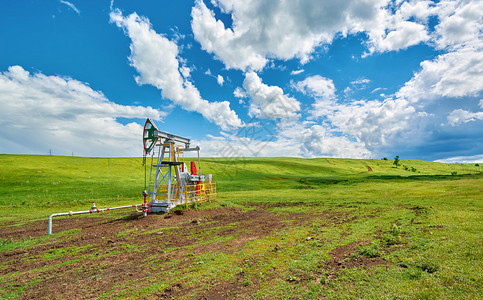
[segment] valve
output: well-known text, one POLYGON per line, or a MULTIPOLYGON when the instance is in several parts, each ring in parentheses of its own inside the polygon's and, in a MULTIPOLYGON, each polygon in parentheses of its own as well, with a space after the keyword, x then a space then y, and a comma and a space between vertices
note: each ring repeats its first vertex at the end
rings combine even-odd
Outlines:
POLYGON ((95 212, 93 211, 99 212, 99 210, 96 206, 95 201, 92 201, 92 205, 90 210, 88 211, 91 213, 95 212))
POLYGON ((142 208, 143 216, 146 217, 148 212, 149 214, 151 211, 151 209, 149 208, 151 205, 151 203, 147 203, 147 194, 148 194, 146 190, 144 190, 142 194, 143 194, 144 200, 144 201, 141 207, 142 208))

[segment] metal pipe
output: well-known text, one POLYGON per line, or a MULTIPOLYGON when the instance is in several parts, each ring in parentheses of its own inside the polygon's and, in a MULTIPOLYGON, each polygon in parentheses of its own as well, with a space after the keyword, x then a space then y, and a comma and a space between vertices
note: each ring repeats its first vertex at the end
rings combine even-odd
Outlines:
POLYGON ((198 169, 199 173, 198 171, 199 175, 203 174, 200 172, 202 172, 201 169, 200 157, 199 150, 199 146, 197 151, 198 157, 198 167, 199 171, 198 169))
POLYGON ((141 204, 137 205, 133 205, 114 207, 110 208, 98 209, 93 202, 93 205, 91 209, 90 210, 82 211, 74 211, 76 212, 71 211, 64 213, 56 213, 49 216, 48 223, 48 235, 52 234, 52 221, 53 217, 62 216, 71 216, 75 215, 80 214, 94 213, 107 211, 111 210, 118 209, 130 208, 135 207, 136 211, 141 212, 143 211, 138 211, 137 207, 140 206, 144 206, 141 204))

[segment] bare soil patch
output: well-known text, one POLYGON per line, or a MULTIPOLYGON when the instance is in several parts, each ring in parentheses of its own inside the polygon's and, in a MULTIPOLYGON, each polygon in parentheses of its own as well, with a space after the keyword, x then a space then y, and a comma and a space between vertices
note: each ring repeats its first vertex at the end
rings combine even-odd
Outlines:
POLYGON ((357 253, 358 246, 367 246, 370 242, 355 242, 339 247, 330 252, 332 259, 325 262, 321 267, 328 271, 328 275, 327 279, 332 279, 337 277, 337 273, 342 269, 357 268, 368 268, 378 266, 388 266, 392 264, 392 263, 386 260, 381 257, 370 257, 363 255, 353 255, 357 253))
MULTIPOLYGON (((70 217, 54 219, 53 233, 62 233, 27 246, 0 253, 0 276, 6 276, 6 280, 0 283, 0 288, 25 287, 20 299, 42 299, 65 298, 69 299, 96 298, 102 295, 108 298, 128 296, 160 282, 160 274, 172 271, 181 271, 196 264, 197 257, 211 253, 235 253, 243 248, 247 243, 281 231, 290 226, 303 226, 311 223, 315 218, 324 220, 331 224, 344 224, 357 219, 346 212, 302 213, 275 213, 267 209, 289 205, 297 206, 303 204, 295 202, 287 204, 252 205, 255 209, 245 211, 238 208, 221 207, 216 209, 175 211, 164 215, 150 215, 145 218, 138 214, 126 215, 120 212, 98 217, 70 217), (129 288, 129 294, 123 294, 129 288)), ((234 279, 229 282, 219 280, 199 287, 179 279, 152 297, 156 299, 178 298, 193 293, 202 299, 238 299, 249 298, 250 292, 256 285, 246 286, 246 274, 234 274, 234 279)), ((366 267, 390 264, 381 258, 360 257, 347 259, 355 250, 357 242, 337 248, 331 252, 332 259, 320 265, 334 277, 341 268, 366 267)), ((0 239, 27 240, 47 234, 47 220, 28 223, 23 226, 0 227, 0 239)), ((279 251, 278 245, 271 251, 279 251)))
MULTIPOLYGON (((55 236, 26 249, 16 249, 0 253, 0 277, 9 273, 9 280, 0 283, 0 288, 13 285, 26 286, 22 298, 90 298, 94 298, 109 290, 109 297, 122 295, 115 291, 117 285, 121 291, 131 284, 135 291, 150 285, 151 274, 165 271, 174 268, 182 269, 186 265, 190 265, 198 254, 213 252, 231 253, 242 248, 246 242, 268 235, 289 225, 284 220, 294 220, 291 224, 300 224, 310 219, 310 215, 294 213, 278 215, 259 208, 247 211, 227 207, 218 209, 200 210, 191 210, 163 215, 150 215, 146 218, 136 215, 118 218, 98 217, 73 217, 54 219, 53 228, 54 233, 76 228, 76 232, 62 236, 55 236), (166 263, 175 259, 179 262, 175 267, 166 263), (224 242, 212 241, 215 236, 224 242), (28 284, 33 282, 41 282, 41 284, 28 284)), ((0 238, 5 239, 28 239, 45 235, 47 230, 47 221, 36 221, 23 226, 7 227, 0 228, 0 238)), ((181 296, 189 292, 184 283, 178 282, 157 297, 168 298, 181 296)), ((213 290, 207 296, 212 300, 216 296, 225 297, 222 286, 214 285, 213 290)), ((242 281, 237 288, 233 286, 229 290, 243 289, 242 281)))

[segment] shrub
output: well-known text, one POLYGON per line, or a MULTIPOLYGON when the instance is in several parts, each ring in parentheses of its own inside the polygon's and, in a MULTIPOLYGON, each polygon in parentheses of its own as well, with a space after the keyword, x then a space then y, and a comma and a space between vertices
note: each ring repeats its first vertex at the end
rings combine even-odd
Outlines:
POLYGON ((426 262, 416 267, 420 268, 423 271, 429 273, 433 273, 439 270, 439 267, 435 264, 431 262, 426 262))
POLYGON ((420 279, 422 275, 422 273, 421 269, 417 268, 408 268, 406 272, 405 271, 405 276, 410 279, 417 280, 415 279, 420 279))
POLYGON ((387 245, 394 245, 400 243, 401 238, 400 236, 402 229, 401 231, 401 227, 395 224, 393 224, 390 230, 385 234, 381 236, 382 241, 387 245))
POLYGON ((380 256, 380 252, 378 250, 377 251, 378 245, 374 243, 371 243, 371 245, 363 247, 360 247, 359 252, 358 250, 358 255, 363 255, 367 256, 371 258, 380 256))

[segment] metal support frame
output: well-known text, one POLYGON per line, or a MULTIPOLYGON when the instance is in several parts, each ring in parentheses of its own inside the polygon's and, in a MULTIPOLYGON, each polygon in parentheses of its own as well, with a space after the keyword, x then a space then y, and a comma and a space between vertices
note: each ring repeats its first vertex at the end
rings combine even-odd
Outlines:
MULTIPOLYGON (((149 118, 146 122, 143 137, 146 154, 151 154, 151 160, 148 184, 148 193, 150 200, 150 208, 152 212, 166 212, 178 205, 203 200, 204 194, 201 195, 202 184, 197 182, 202 182, 206 179, 201 173, 200 147, 190 147, 190 139, 168 133, 159 130, 149 118), (198 169, 198 175, 186 174, 181 167, 183 164, 180 159, 180 153, 190 152, 197 151, 198 169), (197 192, 193 197, 191 189, 197 192)), ((213 188, 210 181, 210 191, 213 188)), ((209 195, 217 195, 210 192, 209 195)))
POLYGON ((173 194, 180 195, 180 191, 174 189, 179 189, 180 185, 173 185, 173 170, 174 172, 174 178, 177 183, 181 183, 180 172, 180 165, 183 165, 179 158, 180 147, 175 143, 177 141, 185 144, 185 149, 194 149, 199 150, 199 148, 189 148, 189 140, 181 137, 172 135, 164 132, 155 131, 153 136, 161 137, 160 141, 156 143, 152 152, 151 166, 149 182, 149 189, 148 193, 151 198, 151 212, 166 212, 178 204, 173 200, 173 194), (161 193, 159 188, 164 184, 166 187, 166 192, 161 193), (161 195, 167 197, 164 199, 159 199, 161 195), (153 172, 154 168, 154 179, 152 178, 153 172), (155 156, 158 158, 154 161, 155 156), (157 154, 155 149, 158 149, 157 154))

